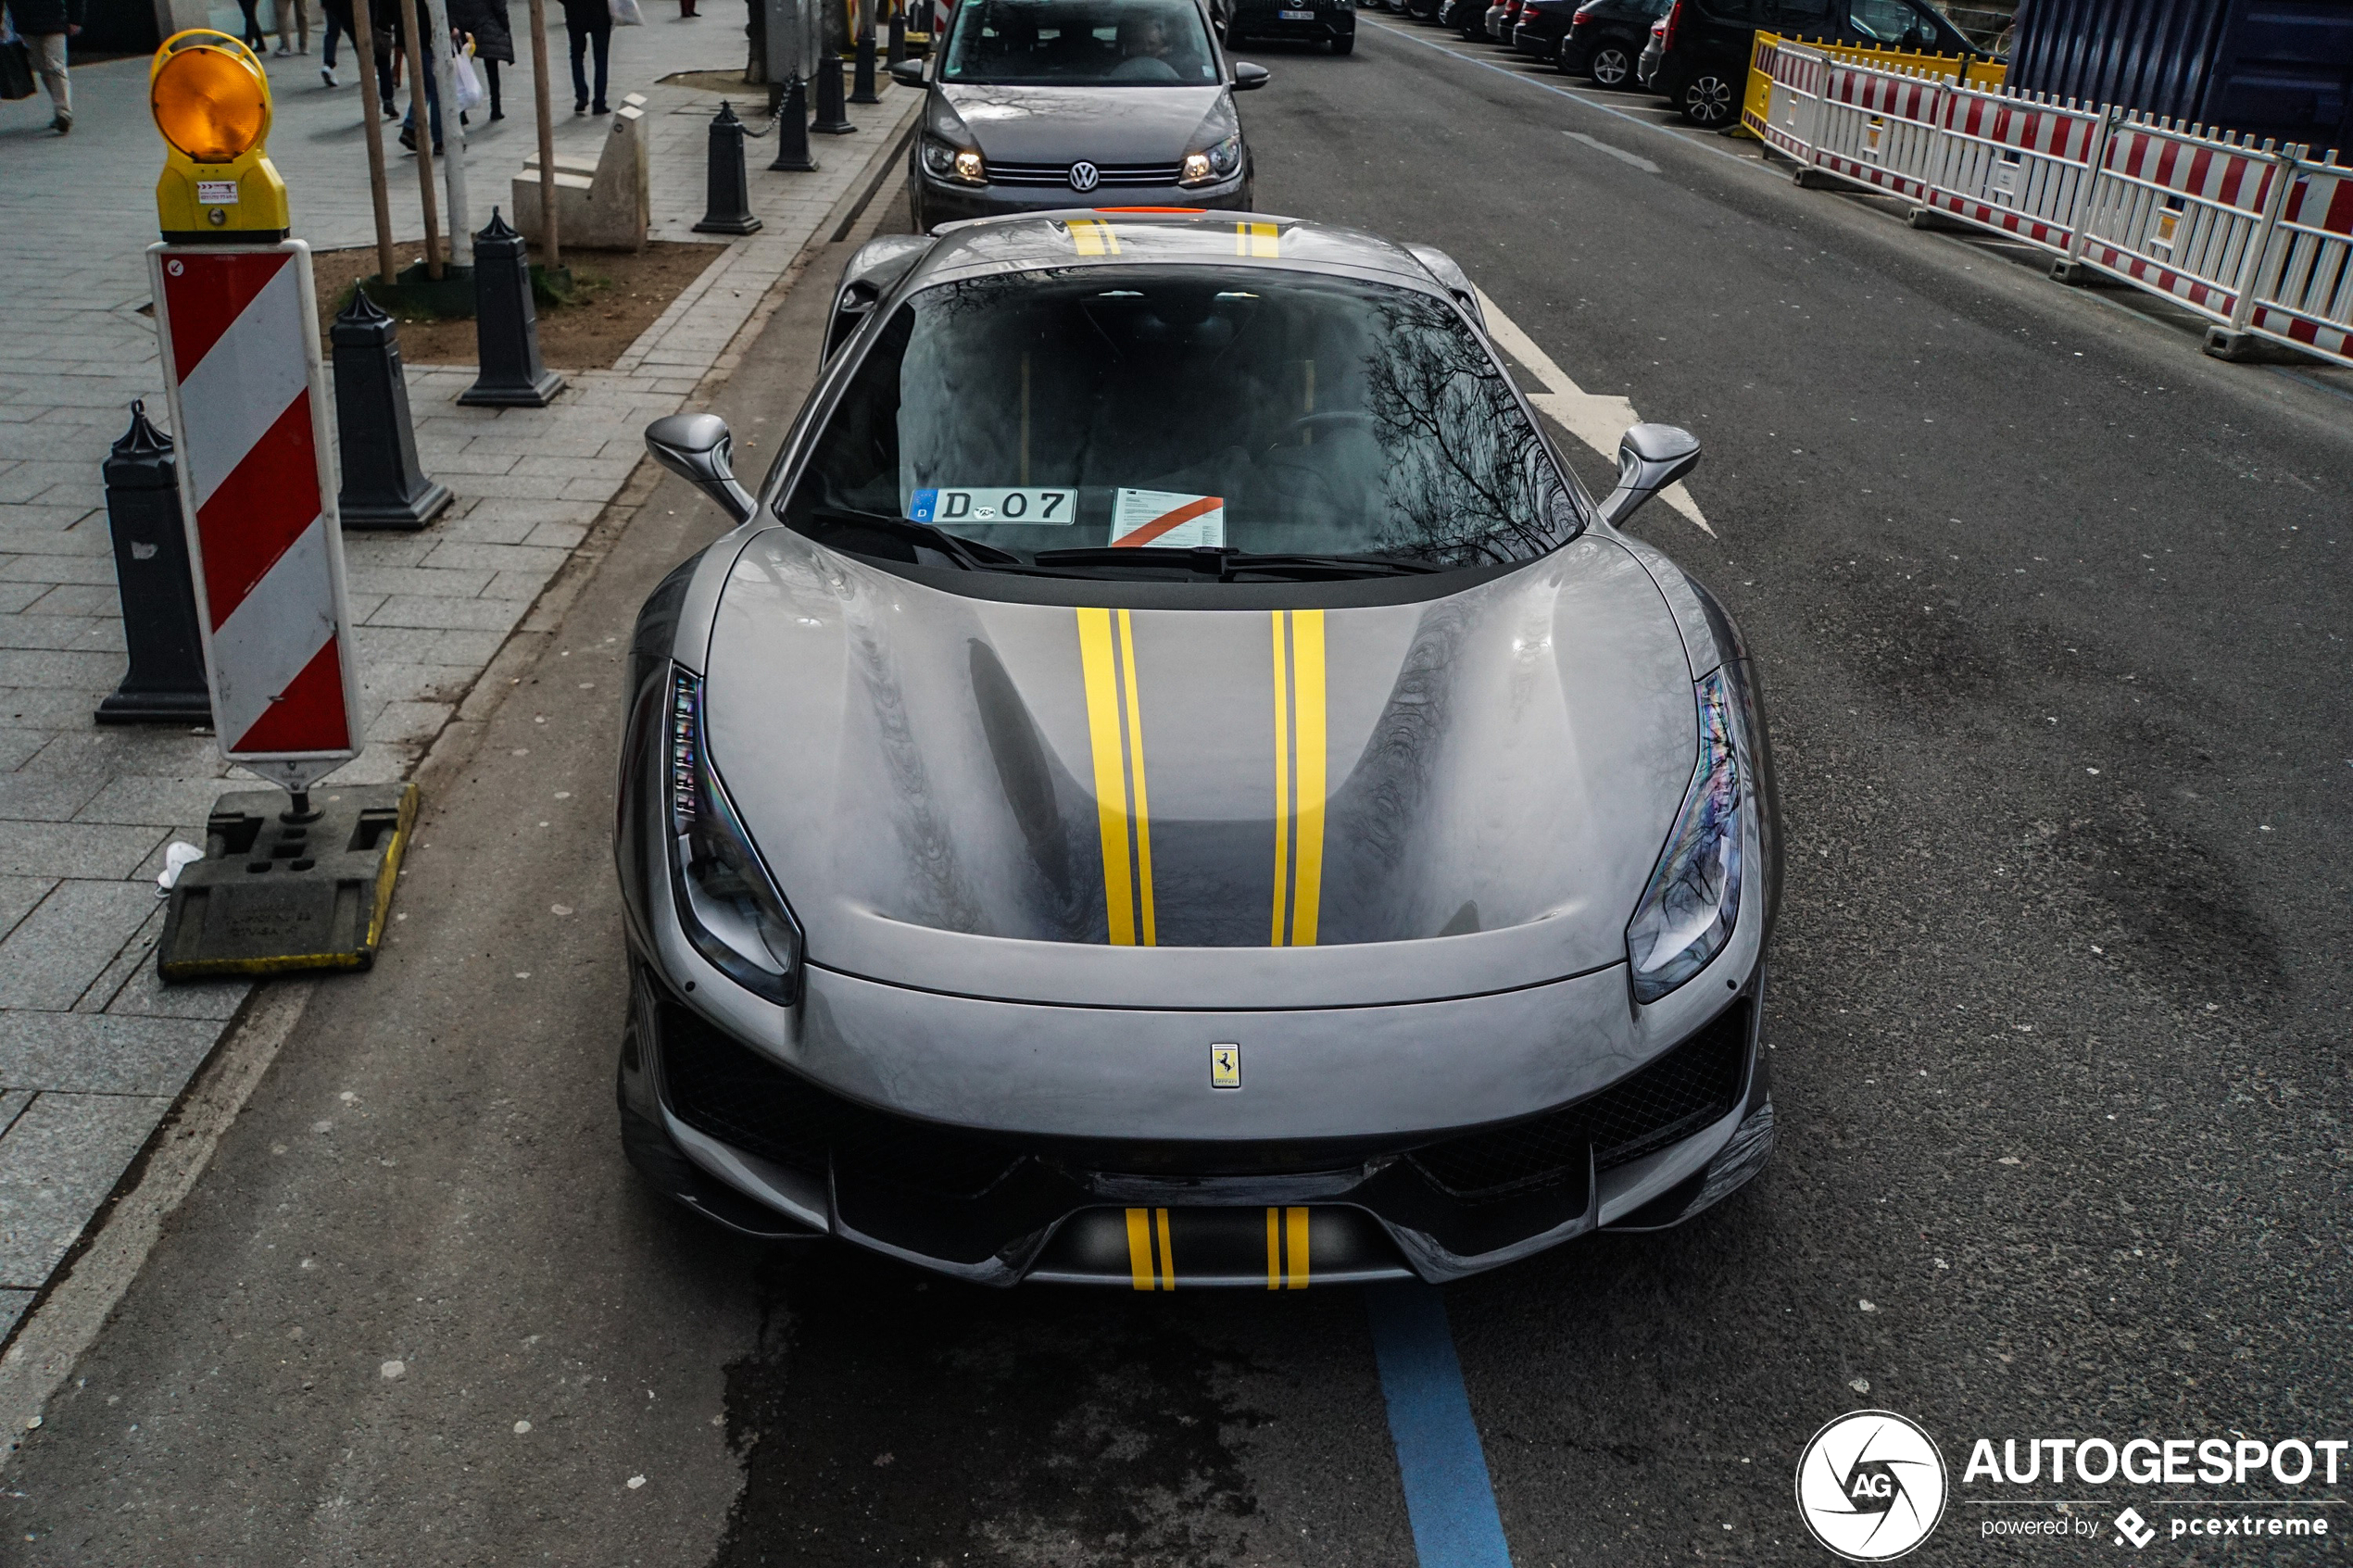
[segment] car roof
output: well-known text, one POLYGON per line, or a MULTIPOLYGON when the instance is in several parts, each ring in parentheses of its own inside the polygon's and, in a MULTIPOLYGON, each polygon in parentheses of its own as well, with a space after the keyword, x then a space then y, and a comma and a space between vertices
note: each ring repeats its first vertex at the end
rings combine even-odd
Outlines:
POLYGON ((1447 286, 1405 247, 1361 232, 1287 217, 1186 209, 1077 208, 943 224, 933 245, 910 272, 908 287, 994 273, 1091 265, 1240 264, 1381 278, 1444 295, 1447 286))

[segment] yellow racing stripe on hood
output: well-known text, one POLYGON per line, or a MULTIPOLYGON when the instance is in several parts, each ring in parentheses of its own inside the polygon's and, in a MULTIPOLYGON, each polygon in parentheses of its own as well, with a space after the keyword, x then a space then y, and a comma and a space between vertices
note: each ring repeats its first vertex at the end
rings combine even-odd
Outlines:
POLYGON ((1327 762, 1325 626, 1322 610, 1272 611, 1276 806, 1272 945, 1313 946, 1317 942, 1326 809, 1327 762))
POLYGON ((1156 945, 1146 780, 1131 618, 1127 610, 1079 608, 1076 616, 1103 869, 1108 939, 1113 946, 1156 945))

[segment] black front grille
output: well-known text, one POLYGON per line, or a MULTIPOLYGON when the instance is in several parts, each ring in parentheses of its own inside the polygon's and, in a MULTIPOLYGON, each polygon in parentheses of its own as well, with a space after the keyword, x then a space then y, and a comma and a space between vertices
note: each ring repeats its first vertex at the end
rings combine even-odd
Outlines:
MULTIPOLYGON (((1176 185, 1181 174, 1181 164, 1098 164, 1098 188, 1166 187, 1176 185)), ((1069 186, 1070 163, 1016 163, 990 161, 987 166, 987 176, 992 183, 1021 186, 1069 186)))
POLYGON ((1604 1170, 1621 1165, 1692 1134, 1730 1113, 1744 1083, 1751 1003, 1743 1000, 1733 1005, 1691 1039, 1626 1080, 1584 1100, 1531 1119, 1422 1147, 1406 1157, 1428 1181, 1459 1201, 1487 1201, 1583 1178, 1590 1148, 1595 1168, 1604 1170))
POLYGON ((951 1198, 973 1198, 994 1186, 1021 1162, 1021 1150, 961 1130, 880 1112, 842 1098, 733 1042, 683 1006, 665 1000, 661 1005, 661 1060, 670 1109, 686 1124, 734 1148, 824 1179, 831 1160, 846 1173, 951 1198))

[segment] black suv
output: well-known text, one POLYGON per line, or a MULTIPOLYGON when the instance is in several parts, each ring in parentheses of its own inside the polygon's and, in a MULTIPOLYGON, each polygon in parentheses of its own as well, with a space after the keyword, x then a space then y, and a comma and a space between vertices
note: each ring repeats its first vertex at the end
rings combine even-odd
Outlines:
POLYGON ((1985 57, 1953 24, 1922 0, 1675 0, 1641 56, 1638 71, 1641 84, 1672 100, 1692 123, 1714 129, 1730 124, 1740 114, 1756 31, 1766 30, 1792 37, 1906 48, 1919 52, 1985 57))
POLYGON ((1520 28, 1528 42, 1514 41, 1524 52, 1552 60, 1563 73, 1588 76, 1598 86, 1614 89, 1634 85, 1636 64, 1645 44, 1651 24, 1665 14, 1672 0, 1537 0, 1520 28))

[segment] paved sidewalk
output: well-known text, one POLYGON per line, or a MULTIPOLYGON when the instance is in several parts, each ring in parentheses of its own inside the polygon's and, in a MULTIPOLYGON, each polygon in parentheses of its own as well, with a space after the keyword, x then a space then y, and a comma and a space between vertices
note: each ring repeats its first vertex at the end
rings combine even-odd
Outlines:
MULTIPOLYGON (((161 909, 153 882, 168 842, 195 841, 226 772, 207 733, 95 728, 90 712, 123 673, 123 646, 98 466, 138 396, 161 424, 160 378, 142 251, 156 236, 152 190, 163 156, 145 107, 145 61, 125 60, 75 71, 76 131, 63 139, 47 133, 45 97, 0 106, 0 1334, 6 1334, 73 1245, 251 990, 244 982, 163 988, 152 968, 161 909)), ((752 167, 752 201, 767 228, 733 245, 609 370, 568 371, 570 389, 545 411, 458 408, 471 369, 411 367, 409 383, 425 466, 459 497, 435 526, 417 535, 346 535, 351 596, 367 689, 368 748, 337 780, 390 780, 410 771, 488 662, 639 464, 643 424, 691 404, 729 370, 763 298, 844 195, 863 190, 916 104, 916 94, 887 90, 882 107, 850 111, 858 135, 815 139, 823 171, 792 177, 752 167)), ((720 98, 656 78, 741 64, 742 31, 714 17, 616 31, 611 94, 646 94, 655 237, 686 240, 702 209, 705 128, 720 98)), ((372 241, 358 87, 322 88, 314 56, 269 61, 277 99, 271 151, 292 193, 296 233, 321 250, 372 241)), ((482 128, 469 154, 473 221, 482 224, 533 146, 528 67, 505 71, 506 122, 482 128)), ((396 232, 411 245, 422 234, 413 166, 392 143, 396 232)), ((569 116, 568 82, 558 84, 559 148, 593 155, 610 120, 569 116)))

